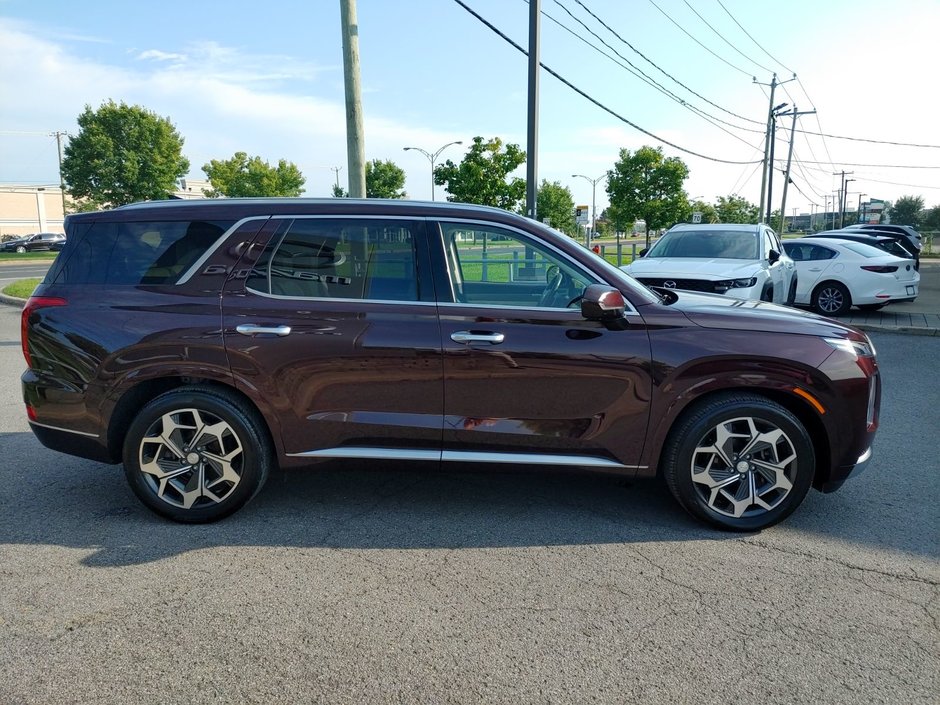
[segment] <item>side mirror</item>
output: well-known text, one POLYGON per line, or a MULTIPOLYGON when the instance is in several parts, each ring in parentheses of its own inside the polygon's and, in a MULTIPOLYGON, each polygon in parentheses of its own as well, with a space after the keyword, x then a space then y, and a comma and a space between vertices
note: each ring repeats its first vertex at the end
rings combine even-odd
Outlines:
POLYGON ((639 257, 643 257, 648 253, 649 249, 650 248, 643 248, 638 252, 639 257))
POLYGON ((599 321, 615 319, 623 316, 626 305, 622 293, 616 289, 602 284, 594 284, 588 286, 584 291, 581 302, 581 313, 585 319, 599 321))
POLYGON ((773 249, 772 248, 769 252, 768 258, 770 263, 773 264, 777 262, 781 256, 779 252, 773 249))

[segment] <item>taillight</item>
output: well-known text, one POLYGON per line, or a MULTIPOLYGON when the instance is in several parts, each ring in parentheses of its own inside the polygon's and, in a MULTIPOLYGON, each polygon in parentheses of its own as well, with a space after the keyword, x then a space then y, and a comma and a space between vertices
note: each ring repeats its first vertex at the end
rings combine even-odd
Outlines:
POLYGON ((898 266, 880 265, 868 265, 866 266, 861 266, 861 269, 868 271, 879 273, 892 273, 898 271, 898 266))
POLYGON ((36 311, 41 308, 67 305, 67 299, 56 297, 32 296, 27 301, 21 313, 21 342, 23 354, 28 365, 31 369, 32 365, 27 338, 30 317, 36 311))

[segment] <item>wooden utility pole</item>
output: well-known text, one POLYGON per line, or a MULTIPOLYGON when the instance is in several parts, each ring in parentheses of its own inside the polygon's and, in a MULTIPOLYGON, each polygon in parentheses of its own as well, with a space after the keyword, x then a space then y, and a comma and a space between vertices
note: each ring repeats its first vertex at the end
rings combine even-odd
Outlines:
POLYGON ((348 177, 349 196, 353 198, 366 198, 364 142, 361 95, 359 48, 356 0, 340 0, 341 13, 347 133, 348 177))
POLYGON ((761 198, 758 217, 760 222, 770 221, 770 195, 768 191, 768 183, 772 180, 773 158, 773 147, 775 120, 774 112, 787 104, 785 103, 774 107, 774 97, 776 87, 792 81, 796 79, 796 74, 786 81, 778 82, 775 72, 769 84, 760 83, 754 77, 753 84, 770 86, 768 115, 765 139, 765 145, 761 186, 761 198))
POLYGON ((50 134, 55 137, 57 141, 58 159, 61 195, 63 218, 66 214, 66 204, 65 185, 62 170, 62 137, 67 135, 67 133, 62 131, 56 131, 50 134))
POLYGON ((786 205, 788 186, 790 182, 792 159, 794 143, 796 121, 798 117, 804 115, 815 114, 816 110, 799 112, 794 104, 792 112, 780 115, 792 115, 792 120, 788 155, 780 211, 780 224, 778 231, 782 236, 784 229, 784 216, 786 205))

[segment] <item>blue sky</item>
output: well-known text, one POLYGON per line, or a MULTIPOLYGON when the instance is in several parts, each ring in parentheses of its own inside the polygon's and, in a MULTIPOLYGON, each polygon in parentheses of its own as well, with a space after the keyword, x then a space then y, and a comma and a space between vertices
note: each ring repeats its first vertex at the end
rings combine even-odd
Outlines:
MULTIPOLYGON (((346 161, 339 0, 198 3, 169 0, 132 10, 132 3, 0 0, 0 183, 58 183, 54 130, 76 131, 76 118, 86 103, 96 107, 109 98, 141 105, 171 119, 183 135, 194 178, 204 178, 201 165, 243 150, 273 162, 283 157, 298 164, 307 178, 307 195, 328 196, 336 165, 345 186, 346 161)), ((875 139, 939 145, 936 34, 940 22, 940 1, 903 0, 890 4, 863 1, 654 0, 542 0, 542 10, 570 30, 543 16, 541 61, 625 118, 675 144, 707 156, 745 162, 761 157, 761 122, 766 119, 768 98, 751 77, 768 83, 773 70, 784 80, 794 70, 800 78, 778 90, 778 101, 819 112, 797 123, 804 130, 875 139), (633 64, 691 105, 729 123, 730 135, 626 71, 608 57, 633 64), (646 57, 711 103, 679 86, 592 18, 585 6, 646 57), (564 7, 607 42, 609 49, 566 12, 564 7), (603 56, 574 33, 605 50, 603 56)), ((526 58, 451 0, 358 0, 366 158, 391 159, 406 170, 409 197, 431 198, 428 160, 403 146, 419 146, 431 151, 450 141, 494 136, 526 146, 526 58)), ((940 168, 899 169, 846 164, 940 166, 940 149, 903 147, 797 135, 794 154, 803 164, 796 169, 786 211, 804 212, 838 187, 832 171, 853 171, 848 206, 870 197, 893 199, 906 194, 922 195, 929 206, 940 203, 940 168)), ((539 178, 568 184, 579 203, 590 203, 591 186, 570 174, 601 175, 615 163, 619 149, 659 143, 604 112, 543 72, 541 79, 539 178)), ((756 203, 761 188, 754 165, 720 164, 664 147, 667 156, 679 156, 690 166, 687 194, 710 200, 736 191, 756 203)), ((527 43, 528 4, 522 0, 465 0, 519 44, 527 43)), ((779 131, 777 158, 785 159, 786 133, 779 131)), ((443 155, 458 161, 464 148, 455 146, 443 155)), ((606 205, 606 192, 598 186, 598 209, 606 205)), ((779 177, 773 203, 779 205, 779 177)))

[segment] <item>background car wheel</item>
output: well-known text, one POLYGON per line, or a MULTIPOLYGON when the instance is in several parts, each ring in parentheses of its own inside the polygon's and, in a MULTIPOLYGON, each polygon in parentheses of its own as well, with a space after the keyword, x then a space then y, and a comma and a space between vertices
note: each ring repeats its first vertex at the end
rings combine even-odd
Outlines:
POLYGON ((16 252, 19 253, 24 253, 27 251, 25 247, 21 245, 16 247, 16 252))
POLYGON ((843 315, 849 311, 852 305, 851 297, 846 287, 837 282, 823 282, 814 290, 811 302, 814 310, 822 315, 831 316, 843 315))
POLYGON ((773 525, 790 515, 804 499, 810 487, 815 470, 814 448, 807 432, 797 417, 779 404, 757 395, 733 394, 710 398, 693 408, 679 419, 669 434, 663 457, 662 472, 669 489, 681 505, 692 515, 721 528, 737 531, 757 531, 773 525))
POLYGON ((882 309, 888 304, 868 304, 864 305, 859 305, 858 308, 863 311, 870 312, 877 311, 882 309))
POLYGON ((774 291, 772 286, 765 286, 762 291, 760 299, 763 301, 769 302, 773 302, 773 295, 774 291))
POLYGON ((235 396, 222 390, 200 387, 178 389, 159 396, 145 406, 131 424, 124 442, 123 458, 126 477, 135 494, 150 509, 161 516, 184 523, 200 523, 218 520, 240 509, 261 489, 273 464, 273 450, 265 428, 255 412, 235 396))

